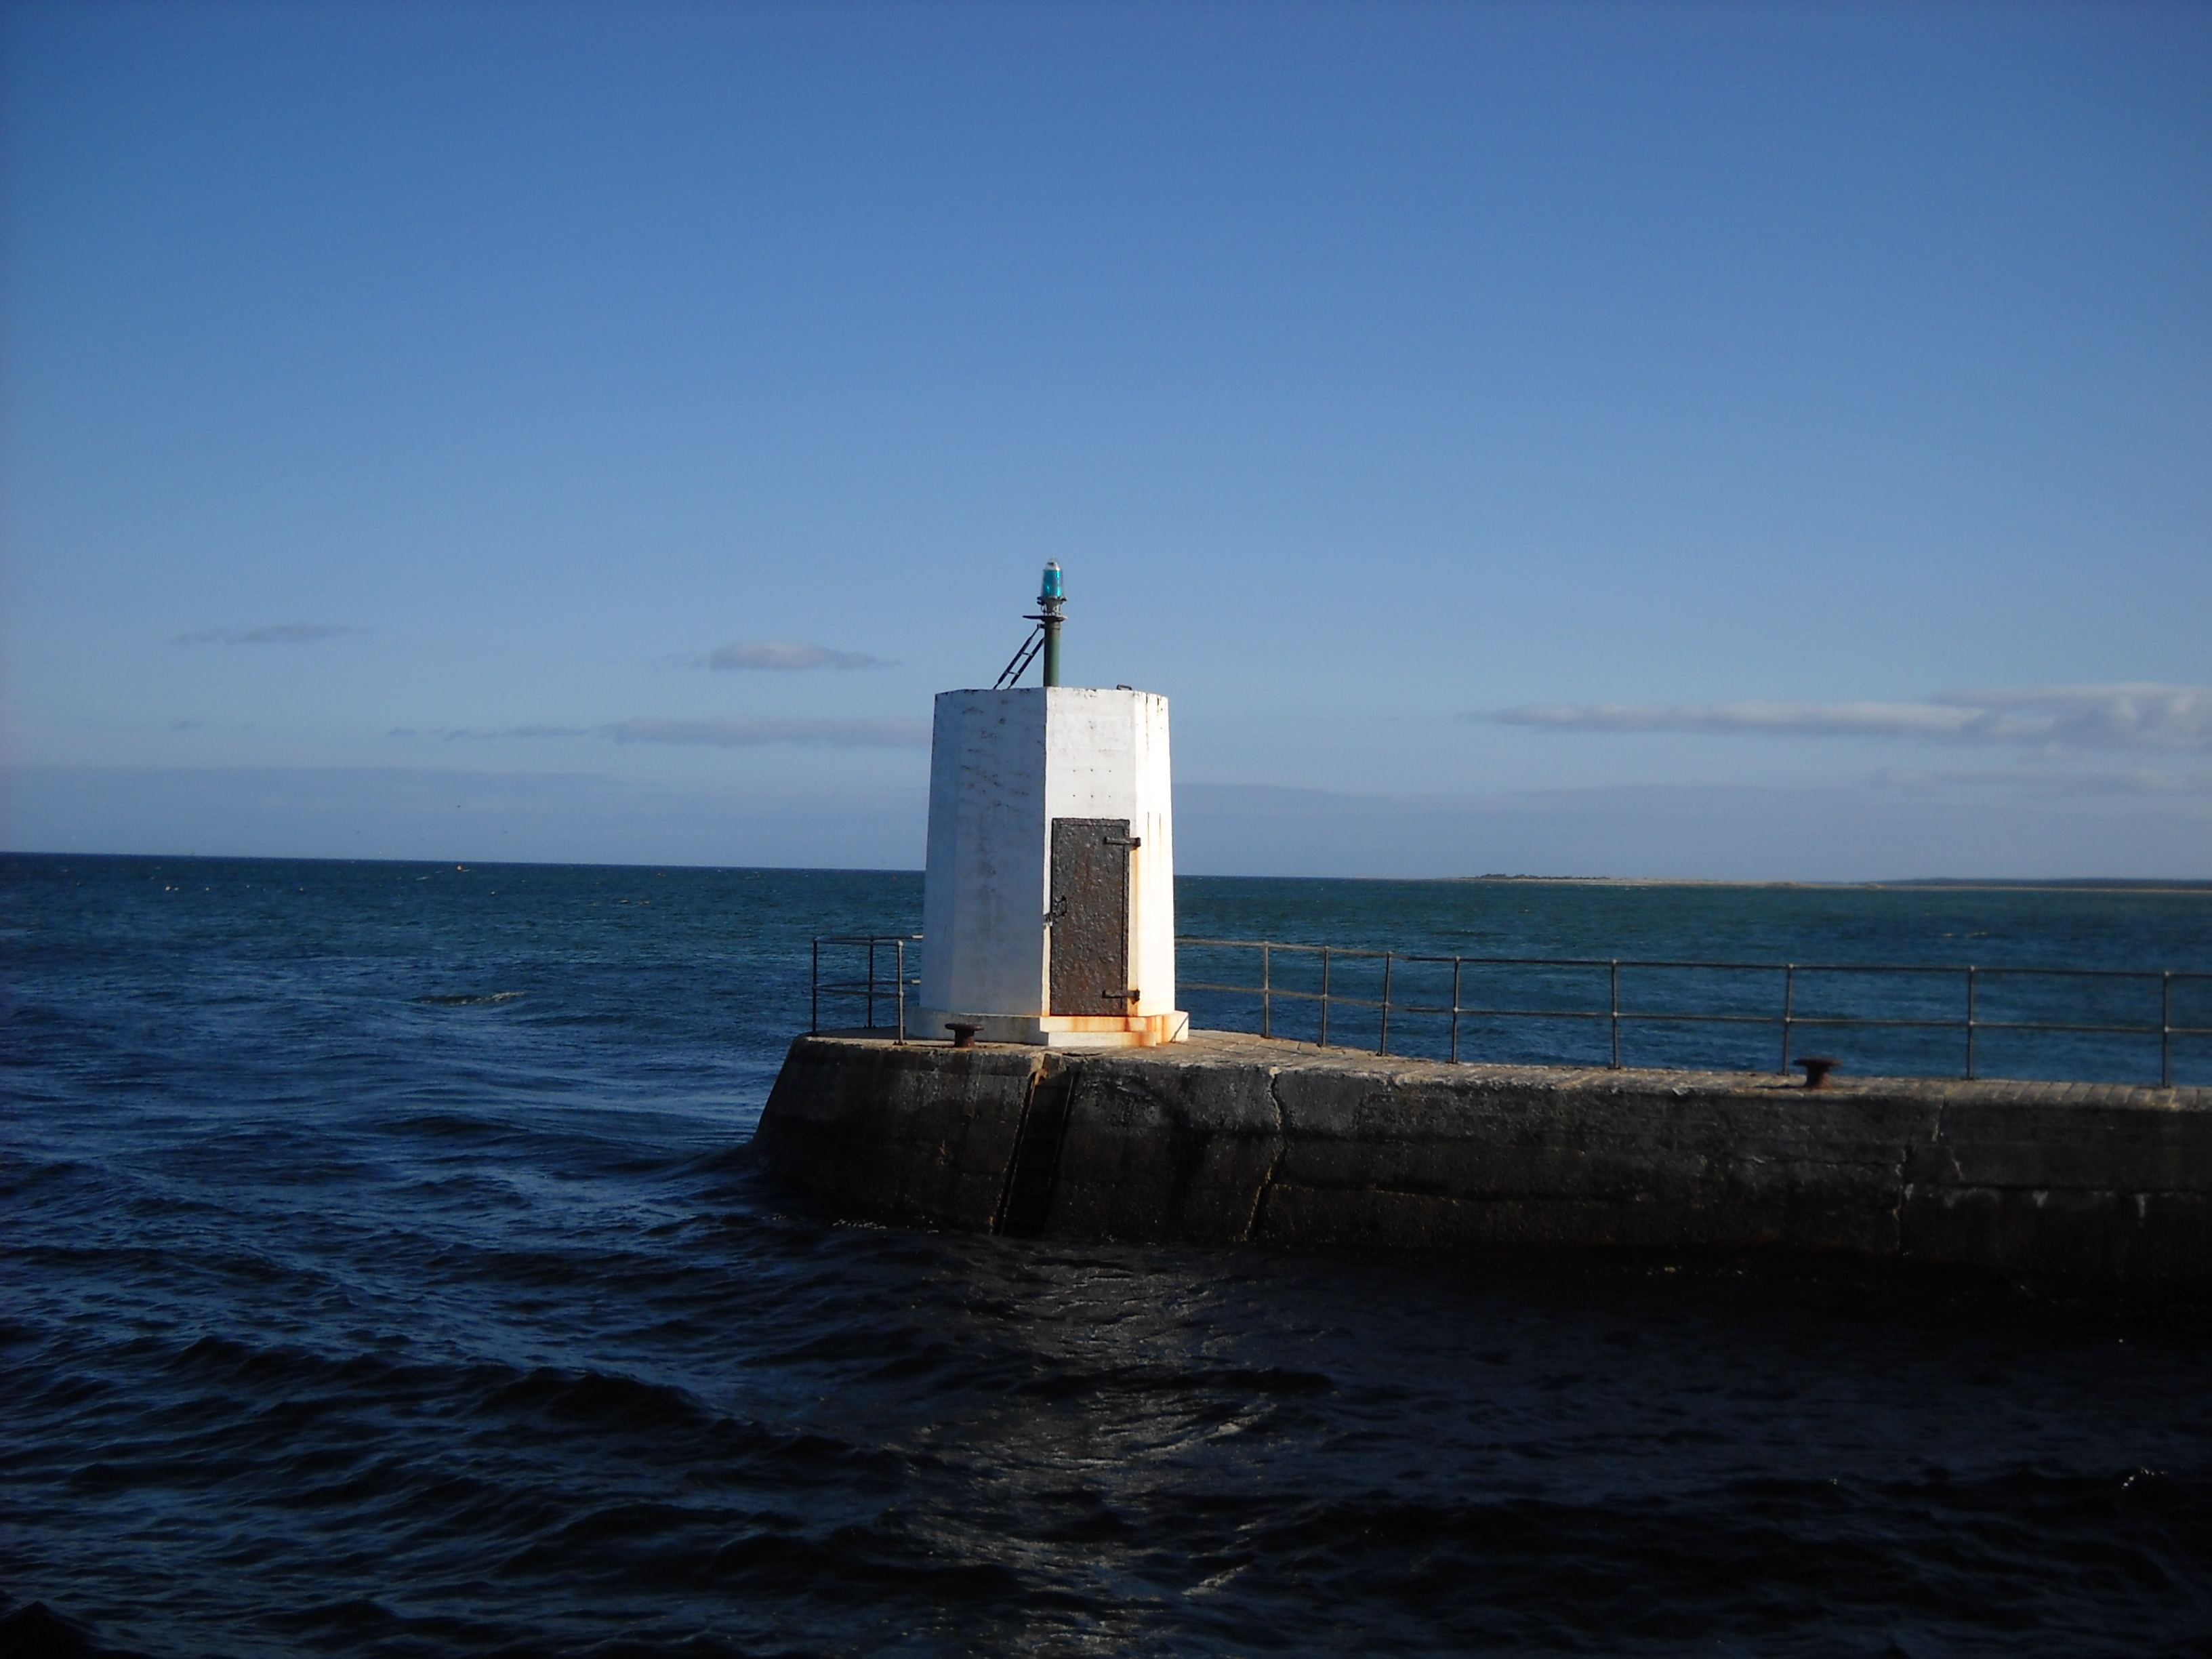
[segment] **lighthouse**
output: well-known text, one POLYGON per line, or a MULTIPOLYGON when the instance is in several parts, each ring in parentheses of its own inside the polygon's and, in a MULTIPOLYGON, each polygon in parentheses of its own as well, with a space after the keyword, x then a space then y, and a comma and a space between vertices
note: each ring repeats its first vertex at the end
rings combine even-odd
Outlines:
POLYGON ((940 1037, 957 1027, 985 1042, 1066 1047, 1151 1046, 1186 1038, 1189 1016, 1176 1008, 1172 810, 1168 699, 1156 693, 1060 684, 1060 635, 1066 603, 1062 574, 1056 562, 1046 567, 1033 633, 993 689, 945 691, 934 699, 921 991, 921 1034, 940 1037), (1031 662, 1041 659, 1040 685, 1018 684, 1031 662))

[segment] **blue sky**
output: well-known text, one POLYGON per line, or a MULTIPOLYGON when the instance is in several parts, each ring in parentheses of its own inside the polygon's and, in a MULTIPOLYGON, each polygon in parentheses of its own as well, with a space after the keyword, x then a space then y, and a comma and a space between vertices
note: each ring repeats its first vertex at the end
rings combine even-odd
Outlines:
POLYGON ((1042 560, 1067 568, 1069 680, 1158 689, 1172 697, 1186 866, 1300 873, 1544 872, 1759 878, 2212 874, 2212 12, 2205 6, 67 5, 4 14, 5 844, 52 849, 918 865, 931 694, 992 679, 1019 638, 1042 560))

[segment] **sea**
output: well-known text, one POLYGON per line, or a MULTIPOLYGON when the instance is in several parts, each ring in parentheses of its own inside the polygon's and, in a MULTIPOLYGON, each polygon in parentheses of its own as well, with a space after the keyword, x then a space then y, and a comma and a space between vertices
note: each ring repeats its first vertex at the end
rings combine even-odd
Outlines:
MULTIPOLYGON (((8 856, 0 872, 0 1638, 141 1655, 2212 1654, 2212 1310, 1824 1260, 1562 1255, 1437 1257, 1000 1239, 866 1224, 800 1200, 757 1169, 747 1146, 787 1042, 814 1019, 815 939, 918 930, 921 878, 899 872, 8 856)), ((1460 1018, 1463 1059, 1608 1060, 1616 960, 1930 965, 1942 975, 1805 975, 1796 1013, 1929 1023, 1799 1030, 1850 1070, 1962 1071, 1964 968, 2100 967, 2149 978, 1983 983, 1984 1022, 2130 1025, 2128 1032, 1978 1032, 1984 1073, 2158 1081, 2161 1025, 2209 1026, 2202 981, 2158 977, 2212 969, 2212 891, 1220 880, 1179 884, 1184 933, 1388 951, 1400 1002, 1449 1009, 1443 957, 1577 959, 1600 969, 1461 967, 1461 1007, 1603 1012, 1603 1018, 1460 1018)), ((1620 969, 1625 1011, 1740 1012, 1740 1022, 1625 1021, 1624 1063, 1778 1066, 1776 969, 1620 969)), ((1452 1017, 1360 1006, 1375 957, 1332 959, 1332 1043, 1448 1052, 1452 1017)), ((1190 946, 1186 981, 1255 983, 1256 951, 1190 946)), ((1256 995, 1190 991, 1198 1023, 1256 1029, 1256 995)), ((2175 1082, 2212 1081, 2208 1038, 2165 1037, 2175 1082)), ((1270 989, 1317 989, 1318 957, 1271 952, 1270 989)), ((1269 1009, 1281 1035, 1317 1036, 1318 1002, 1282 994, 1269 1009)), ((830 946, 838 984, 866 955, 830 946)))

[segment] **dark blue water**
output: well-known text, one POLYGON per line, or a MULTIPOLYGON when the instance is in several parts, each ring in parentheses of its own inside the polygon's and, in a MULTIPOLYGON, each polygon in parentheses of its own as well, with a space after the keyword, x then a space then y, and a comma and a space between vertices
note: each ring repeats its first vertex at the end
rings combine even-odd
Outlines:
MULTIPOLYGON (((1725 1261, 1518 1257, 1456 1261, 1036 1243, 838 1225, 767 1184, 744 1151, 786 1038, 805 1023, 809 937, 916 925, 916 878, 822 873, 26 858, 5 865, 6 1115, 0 1143, 0 1589, 91 1623, 104 1642, 158 1654, 654 1653, 2203 1653, 2212 1637, 2212 1324, 2203 1310, 2068 1304, 2026 1287, 1725 1261)), ((2202 965, 2208 901, 2191 895, 1875 894, 1191 882, 1182 898, 1192 933, 1602 954, 1835 957, 1839 937, 1892 959, 2053 951, 2123 965, 2202 965)))

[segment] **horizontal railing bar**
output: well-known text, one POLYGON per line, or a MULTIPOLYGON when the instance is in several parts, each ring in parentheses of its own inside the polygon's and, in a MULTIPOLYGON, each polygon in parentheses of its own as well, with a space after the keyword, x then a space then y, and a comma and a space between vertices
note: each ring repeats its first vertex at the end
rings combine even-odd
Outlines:
MULTIPOLYGON (((1392 1012, 1468 1018, 1556 1018, 1680 1023, 1727 1023, 1781 1025, 1786 1018, 1782 1014, 1705 1013, 1656 1011, 1563 1010, 1404 1005, 1393 999, 1392 1012)), ((1965 1030, 1968 1022, 1960 1019, 1887 1018, 1862 1017, 1814 1017, 1790 1015, 1791 1024, 1965 1030)), ((2010 1026, 1977 1020, 1975 1029, 2097 1030, 2158 1033, 2160 1027, 2010 1026)), ((1189 983, 1186 988, 1259 995, 1262 987, 1189 983)), ((1379 1010, 1380 1000, 1332 994, 1328 1001, 1379 1010)), ((1323 1000, 1319 993, 1295 993, 1272 987, 1269 994, 1277 997, 1293 996, 1316 1001, 1323 1000)))
POLYGON ((1177 936, 1177 945, 1206 946, 1231 948, 1260 948, 1263 944, 1272 950, 1316 952, 1326 951, 1335 956, 1367 956, 1377 957, 1394 953, 1382 950, 1372 950, 1363 947, 1333 946, 1255 940, 1220 939, 1177 936))
POLYGON ((2132 1025, 1992 1021, 1977 1018, 1974 1023, 1977 1030, 2019 1030, 2146 1035, 2185 1035, 2185 1028, 2164 1027, 2158 1024, 2132 1025))
MULTIPOLYGON (((1494 1009, 1467 1007, 1456 1011, 1462 1018, 1558 1018, 1611 1020, 1616 1017, 1606 1010, 1586 1011, 1494 1009)), ((1448 1009, 1424 1011, 1448 1016, 1455 1011, 1448 1009)), ((1624 1013, 1617 1018, 1625 1020, 1631 1017, 1624 1013)))
MULTIPOLYGON (((1289 989, 1278 986, 1271 987, 1219 985, 1197 981, 1181 981, 1180 988, 1239 992, 1259 994, 1264 992, 1273 996, 1319 1001, 1323 1000, 1355 1004, 1360 1000, 1333 990, 1328 993, 1289 989)), ((1366 1000, 1361 1006, 1380 1006, 1378 1000, 1366 1000)), ((1400 1006, 1394 998, 1393 1006, 1400 1006)))
POLYGON ((1974 971, 1978 975, 2074 976, 2162 979, 2212 979, 2212 970, 2128 969, 2043 966, 1997 966, 1974 964, 1974 971))
POLYGON ((1442 1017, 1455 1015, 1464 1018, 1552 1018, 1607 1019, 1613 1017, 1607 1010, 1496 1009, 1464 1006, 1455 1009, 1448 1006, 1426 1006, 1400 1003, 1394 999, 1391 1005, 1393 1011, 1442 1017))
MULTIPOLYGON (((1331 991, 1325 999, 1322 993, 1290 991, 1279 987, 1234 986, 1183 981, 1182 988, 1261 995, 1262 992, 1277 998, 1291 998, 1376 1009, 1382 1006, 1379 1000, 1354 998, 1331 991)), ((1592 1018, 1605 1019, 1613 1017, 1606 1011, 1581 1011, 1522 1009, 1483 1009, 1468 1006, 1455 1011, 1468 1017, 1592 1018)), ((1449 1007, 1410 1005, 1393 998, 1389 1005, 1394 1012, 1399 1012, 1446 1016, 1455 1012, 1449 1007)))

